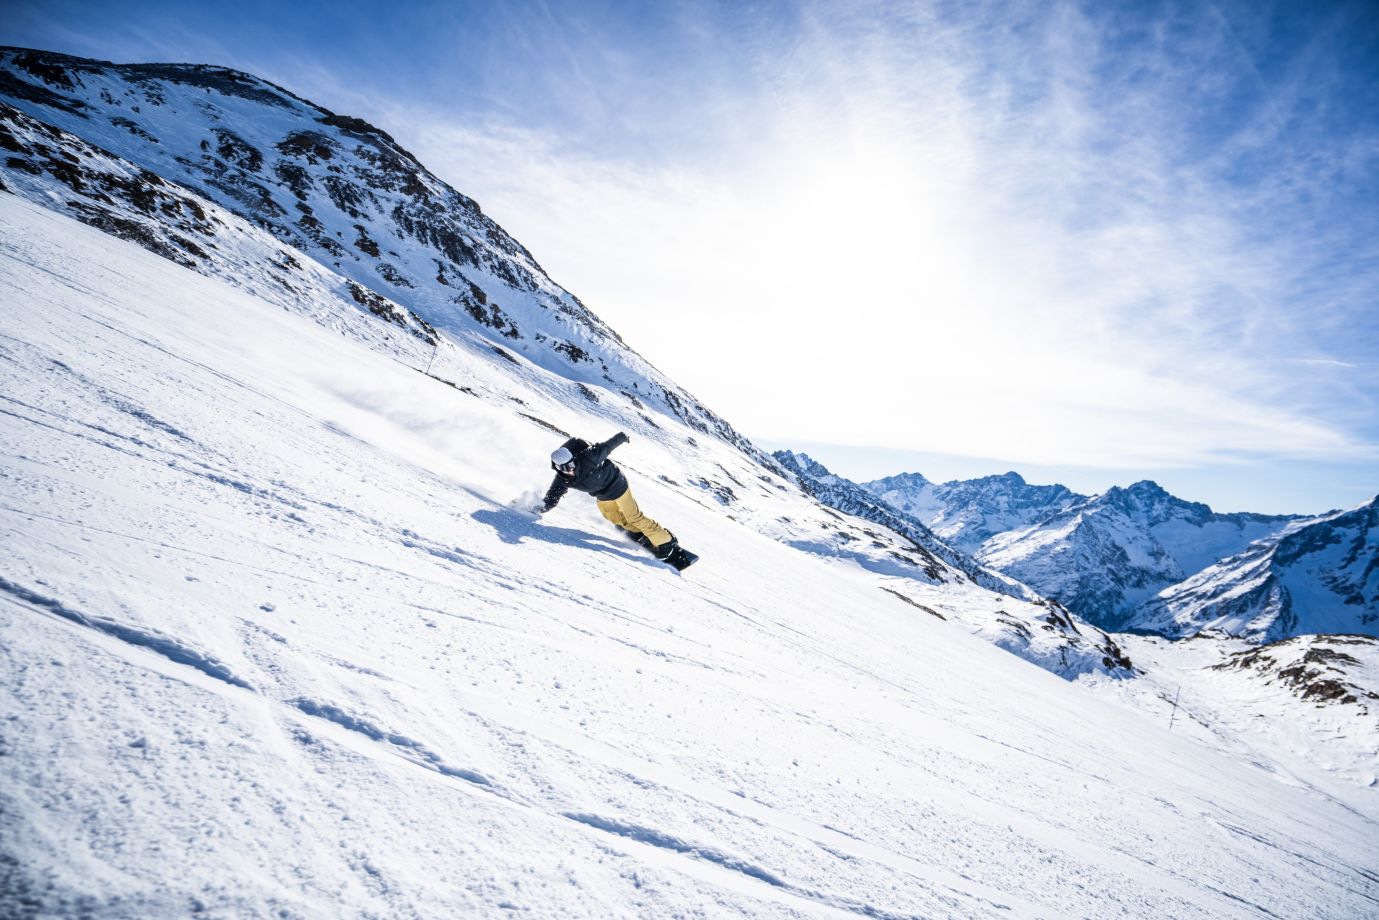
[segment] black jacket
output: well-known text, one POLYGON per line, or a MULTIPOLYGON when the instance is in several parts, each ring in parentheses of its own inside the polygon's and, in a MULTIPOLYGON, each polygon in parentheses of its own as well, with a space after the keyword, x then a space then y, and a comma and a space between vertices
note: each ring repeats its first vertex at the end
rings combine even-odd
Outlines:
POLYGON ((610 451, 630 440, 625 433, 619 433, 607 441, 592 446, 582 439, 572 438, 563 444, 574 456, 576 471, 574 475, 568 477, 557 471, 552 483, 544 498, 544 508, 548 511, 556 505, 569 488, 589 493, 599 500, 609 501, 619 498, 628 488, 627 479, 618 466, 607 458, 610 451))

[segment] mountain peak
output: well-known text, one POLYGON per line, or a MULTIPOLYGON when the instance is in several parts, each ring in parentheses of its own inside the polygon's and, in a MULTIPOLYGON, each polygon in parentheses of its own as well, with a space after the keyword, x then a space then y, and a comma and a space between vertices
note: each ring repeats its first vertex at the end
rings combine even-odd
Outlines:
POLYGON ((1172 518, 1189 518, 1201 523, 1213 518, 1214 513, 1210 507, 1203 503, 1187 501, 1174 495, 1152 480, 1145 479, 1136 482, 1127 487, 1113 486, 1098 500, 1099 504, 1115 508, 1133 517, 1142 518, 1151 526, 1162 523, 1172 518))
POLYGON ((1018 473, 1013 470, 1002 474, 993 474, 966 481, 956 480, 945 484, 957 486, 968 484, 1001 486, 1008 487, 1023 487, 1027 485, 1026 480, 1018 473))
POLYGON ((1175 503, 1192 504, 1177 498, 1153 480, 1144 479, 1127 486, 1111 486, 1102 496, 1105 501, 1122 506, 1140 507, 1149 504, 1175 503))
POLYGON ((825 478, 834 475, 824 465, 803 452, 796 452, 788 450, 778 450, 771 455, 788 468, 796 471, 803 472, 814 478, 825 478))

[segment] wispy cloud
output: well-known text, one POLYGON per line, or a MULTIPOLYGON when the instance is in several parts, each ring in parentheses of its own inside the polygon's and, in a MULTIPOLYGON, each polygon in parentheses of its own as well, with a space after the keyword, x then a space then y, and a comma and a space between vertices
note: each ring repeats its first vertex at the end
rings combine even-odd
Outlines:
MULTIPOLYGON (((744 427, 773 437, 874 444, 1038 462, 1144 466, 1205 463, 1243 451, 1303 456, 1372 454, 1376 433, 1362 391, 1375 384, 1373 310, 1379 220, 1357 215, 1345 189, 1376 167, 1374 126, 1345 128, 1317 106, 1347 91, 1328 51, 1328 24, 1264 76, 1248 50, 1270 42, 1240 34, 1236 21, 1167 7, 1157 16, 1119 17, 1066 5, 966 7, 961 17, 890 5, 805 8, 785 43, 766 21, 723 40, 754 53, 738 63, 743 86, 706 85, 691 109, 703 119, 655 118, 631 156, 557 128, 535 133, 511 123, 450 125, 433 111, 396 112, 450 179, 475 194, 537 252, 557 278, 577 291, 648 355, 744 427)), ((647 111, 650 90, 676 97, 692 91, 680 82, 626 91, 599 87, 634 111, 647 111)))

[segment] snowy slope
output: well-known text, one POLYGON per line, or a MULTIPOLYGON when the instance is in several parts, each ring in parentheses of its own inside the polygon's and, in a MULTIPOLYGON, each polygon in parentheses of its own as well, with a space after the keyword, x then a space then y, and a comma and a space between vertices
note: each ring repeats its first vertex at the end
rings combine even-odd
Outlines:
POLYGON ((1379 789, 1379 640, 1362 636, 1300 636, 1261 646, 1244 639, 1203 635, 1176 641, 1157 636, 1124 635, 1117 637, 1145 672, 1135 681, 1116 681, 1089 672, 1080 681, 1105 697, 1125 704, 1183 735, 1271 771, 1281 782, 1300 783, 1318 771, 1372 789, 1379 789))
MULTIPOLYGON (((1363 916, 1379 902, 1373 857, 1379 814, 1373 792, 1306 773, 1284 777, 1111 705, 877 589, 874 571, 791 549, 762 533, 767 518, 812 516, 816 505, 792 489, 745 481, 731 508, 691 481, 707 464, 748 462, 724 442, 691 449, 670 421, 619 450, 644 504, 706 557, 681 578, 609 532, 588 502, 569 501, 538 523, 508 505, 545 483, 552 433, 532 420, 598 434, 606 407, 549 398, 540 368, 458 348, 449 372, 478 396, 426 378, 388 352, 10 195, 0 194, 0 534, 0 688, 7 714, 0 795, 8 906, 45 914, 149 917, 334 915, 624 917, 1363 916), (523 406, 497 393, 526 381, 523 406)), ((928 605, 968 603, 967 586, 907 583, 928 605)))
POLYGON ((1017 473, 1009 472, 1003 475, 933 484, 919 473, 904 473, 861 484, 865 488, 892 507, 920 519, 951 546, 969 554, 977 552, 983 543, 996 535, 1027 528, 1088 499, 1059 484, 1046 486, 1030 485, 1017 473))
MULTIPOLYGON (((0 103, 0 142, 11 154, 0 174, 1 185, 201 272, 225 279, 279 305, 365 337, 377 338, 380 331, 353 314, 366 310, 391 321, 431 346, 453 346, 414 312, 319 264, 316 260, 217 205, 82 140, 0 103)), ((819 522, 806 523, 803 536, 794 520, 785 538, 790 544, 824 554, 854 557, 875 570, 938 582, 968 579, 1003 595, 1010 594, 1035 603, 993 599, 980 616, 973 616, 976 605, 961 605, 969 626, 997 644, 1062 675, 1072 676, 1091 668, 1121 668, 1123 658, 1103 633, 1075 625, 1067 614, 1022 587, 959 556, 927 535, 935 550, 913 543, 915 523, 870 514, 868 519, 899 530, 907 538, 897 541, 889 532, 854 534, 855 527, 821 522, 830 540, 818 542, 819 522)), ((37 74, 68 88, 109 72, 84 63, 54 74, 40 66, 37 74)), ((727 504, 736 498, 731 485, 701 478, 700 483, 727 504)), ((587 385, 580 384, 559 394, 572 401, 600 398, 587 385)), ((618 425, 657 425, 641 411, 611 419, 618 425)), ((435 366, 434 356, 419 354, 414 342, 409 359, 417 365, 435 366)), ((32 56, 16 55, 17 62, 34 67, 32 56)), ((167 88, 157 91, 166 108, 167 88)), ((888 588, 903 599, 910 595, 888 588)))
POLYGON ((1136 608, 1162 590, 1225 557, 1240 552, 1254 541, 1278 534, 1298 517, 1216 513, 1204 504, 1182 501, 1148 480, 1126 488, 1114 487, 1101 495, 1075 505, 1031 527, 992 537, 975 554, 979 561, 1020 580, 1103 628, 1121 628, 1136 608))
POLYGON ((1151 598, 1128 624, 1134 628, 1179 637, 1208 629, 1267 642, 1305 633, 1356 633, 1379 635, 1379 498, 1357 508, 1294 524, 1277 538, 1258 542, 1239 555, 1224 560, 1151 598))
POLYGON ((646 405, 676 415, 700 433, 721 438, 762 459, 756 449, 716 415, 649 365, 574 296, 549 278, 531 254, 483 213, 475 202, 439 180, 386 133, 356 118, 338 115, 251 75, 214 66, 169 64, 119 65, 27 49, 0 48, 0 101, 178 185, 256 225, 278 240, 440 329, 524 357, 561 376, 592 388, 591 395, 640 410, 646 405))

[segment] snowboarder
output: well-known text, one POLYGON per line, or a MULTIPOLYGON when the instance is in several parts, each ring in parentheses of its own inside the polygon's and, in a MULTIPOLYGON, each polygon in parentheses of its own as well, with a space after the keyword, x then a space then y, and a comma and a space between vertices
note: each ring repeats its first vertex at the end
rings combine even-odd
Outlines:
POLYGON ((657 522, 643 514, 632 494, 626 477, 619 467, 608 458, 609 452, 630 440, 626 434, 621 432, 607 441, 592 445, 580 438, 570 438, 551 455, 551 465, 556 474, 538 512, 543 514, 553 509, 570 487, 593 495, 604 518, 623 529, 628 538, 651 550, 656 557, 681 571, 699 558, 681 547, 674 535, 657 522))

